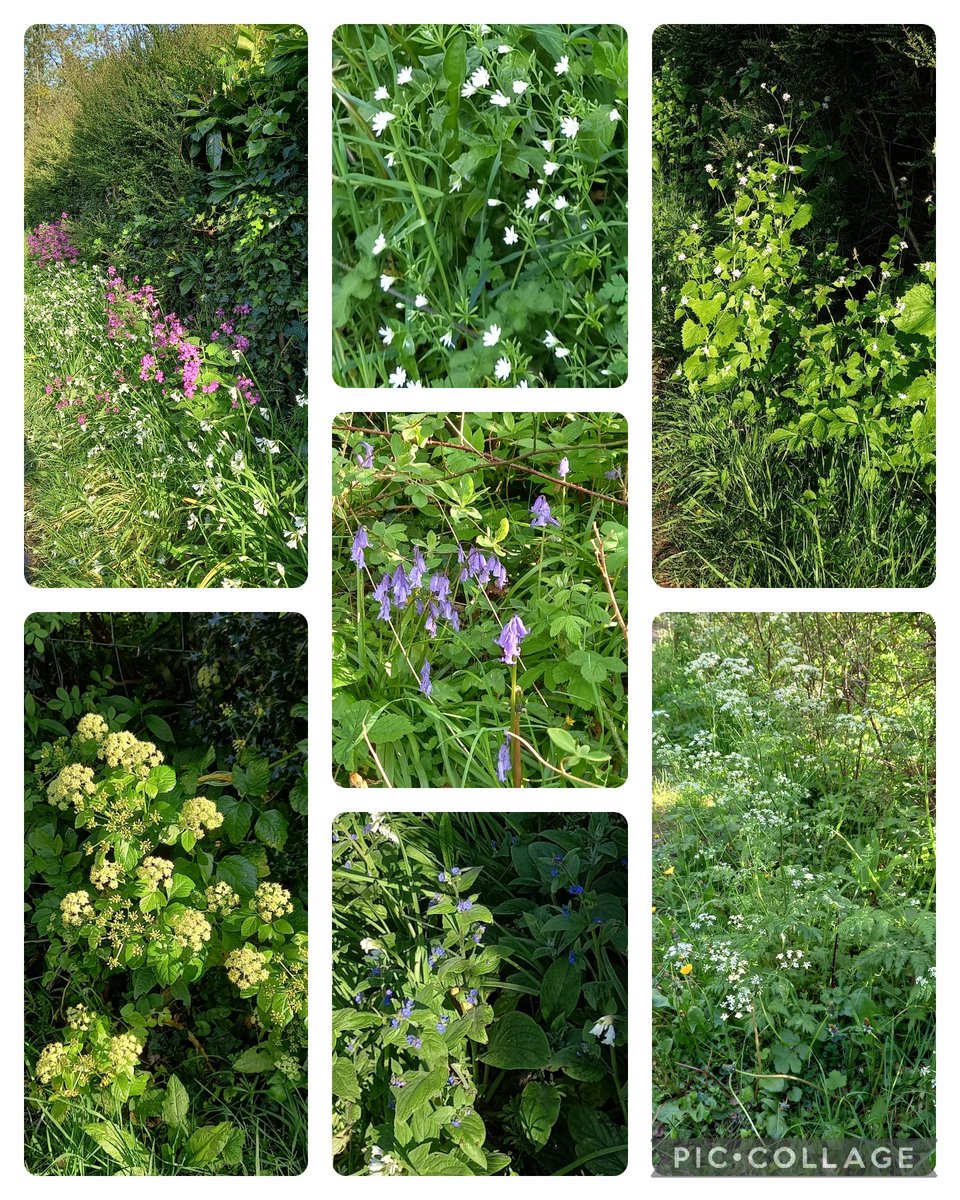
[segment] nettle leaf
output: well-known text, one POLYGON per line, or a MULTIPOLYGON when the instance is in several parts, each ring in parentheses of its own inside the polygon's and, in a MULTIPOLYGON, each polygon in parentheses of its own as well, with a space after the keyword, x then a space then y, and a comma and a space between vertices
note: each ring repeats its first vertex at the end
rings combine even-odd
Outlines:
POLYGON ((176 1075, 171 1075, 168 1081, 163 1101, 162 1112, 163 1118, 166 1124, 175 1128, 182 1129, 186 1127, 190 1104, 189 1096, 186 1089, 176 1075))
POLYGON ((527 1138, 538 1148, 546 1144, 559 1114, 561 1103, 561 1095, 559 1089, 552 1084, 537 1082, 531 1082, 526 1085, 521 1095, 520 1106, 521 1127, 527 1138))
POLYGON ((525 1013, 514 1011, 505 1014, 493 1023, 488 1029, 489 1041, 488 1049, 480 1056, 481 1061, 493 1066, 511 1070, 542 1069, 549 1063, 550 1049, 547 1037, 535 1020, 525 1013))
POLYGON ((236 844, 242 842, 249 830, 252 821, 253 809, 248 802, 239 800, 232 797, 220 797, 217 802, 219 809, 224 815, 223 831, 228 840, 236 844))

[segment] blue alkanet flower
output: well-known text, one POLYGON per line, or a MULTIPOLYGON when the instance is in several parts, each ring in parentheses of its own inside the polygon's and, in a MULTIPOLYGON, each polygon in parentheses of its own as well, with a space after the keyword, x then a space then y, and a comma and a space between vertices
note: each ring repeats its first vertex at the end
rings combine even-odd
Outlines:
POLYGON ((411 998, 403 1001, 400 1011, 400 1017, 404 1019, 408 1019, 413 1011, 414 1002, 411 998))
POLYGON ((412 1035, 407 1035, 407 1044, 415 1049, 422 1049, 422 1038, 412 1035))
POLYGON ((548 524, 559 526, 559 521, 551 515, 549 504, 544 496, 540 494, 537 498, 529 511, 533 514, 533 518, 530 524, 533 527, 544 527, 548 524))
POLYGON ((559 873, 559 869, 555 866, 550 868, 550 873, 551 877, 556 877, 559 873))
POLYGON ((471 900, 461 900, 457 906, 457 911, 461 913, 470 911, 473 906, 471 900))
POLYGON ((457 876, 461 874, 461 869, 458 867, 452 867, 451 870, 451 876, 457 876))
POLYGON ((365 562, 363 550, 369 546, 369 543, 365 527, 361 525, 356 534, 353 542, 351 554, 351 561, 355 562, 362 570, 365 566, 365 562))
POLYGON ((500 661, 509 664, 515 663, 520 655, 522 639, 529 634, 530 630, 525 626, 518 615, 514 614, 502 629, 495 643, 503 649, 503 654, 500 661))
POLYGON ((573 966, 576 962, 576 955, 574 951, 570 951, 568 955, 568 962, 573 966))
POLYGON ((573 896, 581 895, 584 891, 584 887, 581 885, 571 885, 568 889, 569 894, 573 896))
POLYGON ((446 877, 445 872, 441 871, 437 876, 438 882, 442 883, 446 883, 446 877))
POLYGON ((570 471, 570 467, 568 459, 565 455, 560 461, 557 471, 558 475, 562 480, 570 471))
POLYGON ((429 698, 433 692, 432 683, 430 678, 431 666, 429 660, 425 660, 420 674, 419 681, 420 691, 429 698))
POLYGON ((356 456, 359 466, 363 469, 373 469, 374 465, 373 460, 373 447, 369 442, 363 441, 360 444, 362 452, 358 452, 356 456))

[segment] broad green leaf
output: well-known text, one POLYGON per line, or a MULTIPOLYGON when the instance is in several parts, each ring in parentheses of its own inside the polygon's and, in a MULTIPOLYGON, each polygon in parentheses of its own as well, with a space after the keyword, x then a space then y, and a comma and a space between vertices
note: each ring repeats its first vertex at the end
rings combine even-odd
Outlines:
MULTIPOLYGON (((176 785, 176 773, 170 766, 160 765, 151 769, 147 779, 156 789, 158 794, 163 794, 172 791, 176 785)), ((173 740, 172 731, 168 739, 173 740)))
POLYGON ((522 1131, 534 1146, 540 1148, 544 1146, 549 1138, 560 1111, 561 1097, 559 1089, 549 1083, 529 1082, 523 1090, 520 1102, 520 1117, 522 1131))
POLYGON ((791 230, 798 230, 805 227, 811 219, 813 210, 811 205, 805 203, 798 207, 790 225, 791 230))
POLYGON ((169 885, 169 898, 172 900, 189 895, 194 889, 194 881, 185 875, 175 873, 172 878, 169 885))
POLYGON ((233 1061, 233 1068, 243 1073, 259 1073, 274 1069, 276 1056, 273 1051, 266 1046, 248 1048, 233 1061))
POLYGON ((258 819, 255 828, 255 835, 260 841, 274 849, 282 850, 288 835, 288 823, 286 818, 280 810, 273 809, 265 811, 258 819))
POLYGON ((143 1165, 145 1157, 143 1150, 131 1133, 110 1123, 84 1125, 84 1132, 95 1141, 106 1154, 115 1161, 126 1167, 143 1165))
POLYGON ((544 975, 540 991, 541 1008, 545 1021, 549 1024, 558 1016, 566 1017, 575 1009, 579 1001, 581 986, 581 972, 565 957, 560 957, 551 964, 544 975))
POLYGON ((162 1109, 163 1118, 167 1125, 180 1129, 185 1128, 190 1105, 189 1096, 186 1089, 176 1075, 170 1075, 164 1097, 162 1109))
POLYGON ((567 730, 560 728, 555 728, 551 727, 547 729, 548 736, 555 746, 564 754, 572 754, 576 753, 577 745, 574 739, 567 730))
MULTIPOLYGON (((164 741, 173 743, 175 739, 173 732, 167 722, 155 714, 145 714, 144 719, 145 723, 152 734, 164 741)), ((174 774, 171 768, 158 767, 157 771, 166 771, 174 774)), ((172 783, 170 788, 157 789, 167 791, 172 789, 172 783)))
POLYGON ((489 1041, 487 1050, 479 1056, 482 1061, 492 1066, 513 1070, 535 1070, 544 1068, 549 1061, 550 1053, 549 1043, 545 1034, 535 1020, 525 1013, 513 1011, 507 1013, 492 1024, 488 1031, 489 1041))
POLYGON ((445 1057, 443 1062, 435 1066, 431 1071, 418 1073, 407 1079, 405 1088, 401 1089, 396 1101, 395 1117, 399 1121, 407 1121, 413 1113, 425 1107, 437 1095, 442 1091, 447 1081, 448 1070, 445 1057))
POLYGON ((397 741, 413 731, 413 725, 405 715, 383 712, 374 723, 372 729, 368 729, 368 735, 371 742, 380 744, 397 741))
POLYGON ((692 320, 688 319, 684 322, 682 329, 682 342, 684 349, 689 350, 707 341, 709 336, 708 330, 702 325, 692 320))
POLYGON ((918 334, 930 338, 935 337, 936 327, 936 316, 934 294, 932 289, 928 284, 924 283, 913 286, 903 298, 903 311, 897 316, 893 318, 893 322, 901 332, 908 334, 918 334))
POLYGON ((227 1121, 214 1126, 204 1126, 196 1130, 187 1141, 184 1152, 184 1158, 186 1165, 193 1167, 207 1166, 219 1157, 234 1133, 234 1127, 227 1121))
POLYGON ((258 881, 257 869, 249 859, 241 855, 232 855, 222 860, 217 867, 217 874, 219 879, 227 883, 244 899, 248 899, 256 889, 258 881))
POLYGON ((332 1086, 333 1094, 339 1098, 347 1100, 358 1100, 361 1096, 361 1092, 354 1063, 348 1058, 339 1056, 334 1063, 332 1073, 332 1086))

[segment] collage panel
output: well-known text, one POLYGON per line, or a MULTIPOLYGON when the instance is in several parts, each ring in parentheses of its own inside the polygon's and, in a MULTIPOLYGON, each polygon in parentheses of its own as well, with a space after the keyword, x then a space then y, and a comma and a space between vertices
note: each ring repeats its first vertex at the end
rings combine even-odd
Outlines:
POLYGON ((333 824, 333 1151, 335 1171, 342 1176, 617 1176, 627 1169, 628 1022, 627 939, 627 823, 621 814, 601 811, 562 813, 340 813, 333 824))
POLYGON ((627 779, 627 425, 618 413, 373 413, 342 413, 333 422, 333 779, 341 787, 618 787, 627 779))
POLYGON ((671 612, 656 618, 653 634, 653 818, 652 933, 654 982, 652 1028, 654 1165, 657 1175, 751 1175, 929 1174, 933 1168, 936 1130, 936 633, 932 617, 920 612, 671 612))
POLYGON ((332 378, 338 387, 441 388, 608 388, 623 385, 627 375, 627 148, 628 52, 626 31, 618 25, 404 24, 339 26, 333 33, 333 167, 332 378))
POLYGON ((25 577, 40 588, 298 587, 306 578, 307 496, 307 37, 300 25, 36 24, 25 34, 25 293, 24 297, 25 577))
POLYGON ((935 568, 936 35, 922 24, 661 25, 653 34, 652 226, 653 300, 653 575, 662 587, 824 587, 925 588, 934 581, 935 568))
POLYGON ((32 1175, 296 1176, 307 1166, 307 630, 298 614, 37 612, 25 625, 25 1006, 26 1076, 24 1164, 32 1175))

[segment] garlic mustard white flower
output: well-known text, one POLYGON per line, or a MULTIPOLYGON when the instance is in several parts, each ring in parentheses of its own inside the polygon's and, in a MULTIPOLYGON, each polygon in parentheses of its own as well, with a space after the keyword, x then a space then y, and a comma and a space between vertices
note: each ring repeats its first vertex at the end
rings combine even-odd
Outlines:
POLYGON ((378 255, 386 248, 386 241, 384 236, 381 232, 375 241, 372 250, 373 255, 378 255))
POLYGON ((401 366, 389 375, 389 381, 391 388, 402 388, 407 379, 406 369, 401 366))
POLYGON ((784 102, 789 102, 791 99, 791 94, 785 92, 782 96, 784 102))
POLYGON ((380 111, 373 117, 372 125, 375 135, 379 137, 389 122, 395 119, 395 115, 387 111, 380 111))
POLYGON ((405 66, 398 73, 396 79, 397 84, 402 86, 411 81, 413 73, 413 68, 410 66, 405 66))
POLYGON ((501 327, 496 324, 492 324, 489 328, 483 335, 483 346, 488 347, 495 346, 498 342, 502 332, 501 327))
POLYGON ((505 228, 504 239, 505 244, 510 245, 516 244, 518 240, 518 234, 513 226, 509 226, 505 228))
POLYGON ((497 379, 501 380, 505 380, 509 377, 511 370, 511 365, 508 359, 504 357, 499 359, 496 364, 495 371, 497 379))
POLYGON ((560 76, 567 73, 569 69, 569 57, 564 54, 554 66, 554 71, 557 76, 560 76))
POLYGON ((565 137, 571 140, 575 138, 579 132, 580 126, 578 119, 572 116, 563 118, 561 122, 561 130, 565 137))

